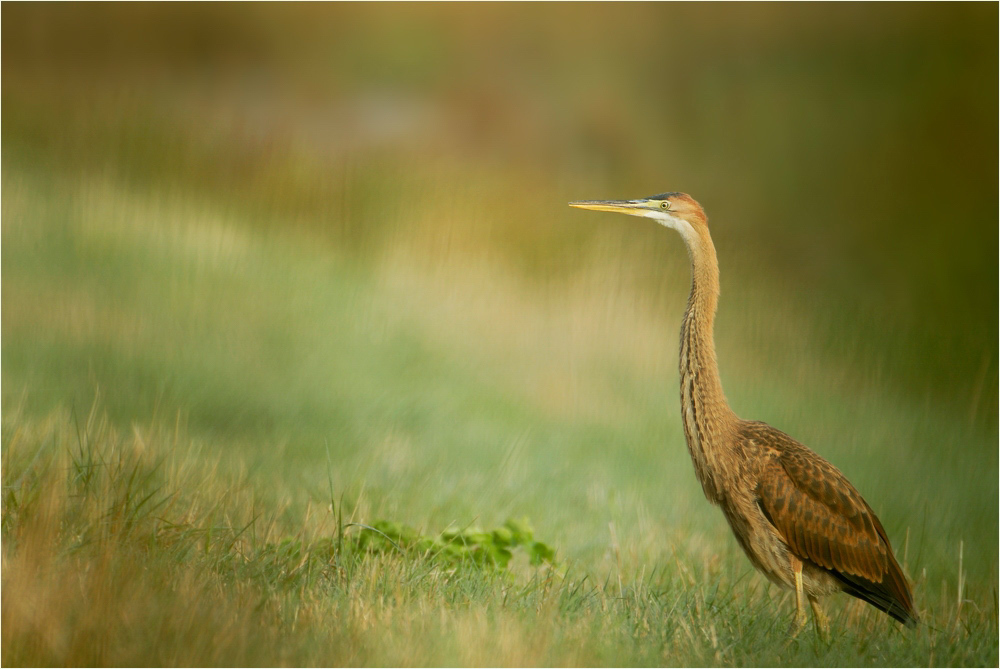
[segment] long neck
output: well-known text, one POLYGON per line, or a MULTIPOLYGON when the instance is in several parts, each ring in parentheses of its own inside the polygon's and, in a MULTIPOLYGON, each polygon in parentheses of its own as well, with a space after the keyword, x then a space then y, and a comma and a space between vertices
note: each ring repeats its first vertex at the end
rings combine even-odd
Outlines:
POLYGON ((684 235, 692 265, 692 285, 686 312, 681 329, 679 371, 680 371, 682 416, 687 444, 698 476, 709 499, 718 499, 721 488, 717 483, 718 477, 727 474, 724 470, 725 454, 732 442, 731 436, 738 419, 729 407, 722 389, 715 352, 713 329, 719 293, 719 274, 716 253, 707 229, 684 235))

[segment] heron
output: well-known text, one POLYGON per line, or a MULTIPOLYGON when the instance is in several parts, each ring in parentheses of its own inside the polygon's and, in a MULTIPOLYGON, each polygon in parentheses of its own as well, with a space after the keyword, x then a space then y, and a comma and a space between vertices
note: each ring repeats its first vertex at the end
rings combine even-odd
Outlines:
POLYGON ((571 207, 646 217, 681 234, 691 262, 692 284, 680 334, 679 372, 682 425, 695 473, 708 500, 720 507, 738 542, 755 568, 777 585, 795 590, 795 614, 788 632, 794 638, 806 624, 805 600, 809 602, 817 632, 827 637, 830 624, 818 598, 842 591, 869 603, 910 628, 918 623, 911 592, 880 520, 859 492, 835 466, 785 433, 765 423, 740 419, 729 406, 721 386, 714 341, 714 324, 719 294, 719 273, 717 257, 703 208, 686 193, 671 192, 633 200, 591 200, 570 202, 571 207))

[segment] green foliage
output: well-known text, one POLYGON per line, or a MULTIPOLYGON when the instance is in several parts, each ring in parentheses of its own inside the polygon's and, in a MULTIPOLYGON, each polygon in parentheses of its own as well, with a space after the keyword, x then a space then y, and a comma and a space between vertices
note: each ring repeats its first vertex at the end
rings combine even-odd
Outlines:
POLYGON ((436 535, 423 535, 407 525, 384 520, 375 521, 371 526, 354 523, 350 525, 361 530, 356 539, 357 546, 364 550, 379 552, 394 549, 406 555, 416 554, 448 564, 470 564, 505 569, 513 556, 515 550, 520 549, 527 554, 531 565, 537 566, 545 562, 553 564, 555 552, 550 546, 534 539, 534 533, 528 519, 507 519, 504 525, 489 532, 473 526, 462 529, 447 529, 436 535))

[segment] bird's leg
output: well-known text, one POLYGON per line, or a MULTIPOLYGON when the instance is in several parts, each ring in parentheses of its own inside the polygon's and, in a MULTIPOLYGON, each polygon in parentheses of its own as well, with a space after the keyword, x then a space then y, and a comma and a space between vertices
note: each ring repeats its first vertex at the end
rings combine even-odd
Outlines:
POLYGON ((790 555, 790 562, 794 576, 795 582, 795 590, 796 610, 795 617, 789 629, 789 636, 793 638, 797 636, 807 622, 807 618, 804 607, 804 595, 802 577, 802 562, 795 557, 790 555))
POLYGON ((817 631, 820 637, 825 640, 829 638, 829 631, 830 629, 828 616, 824 612, 818 599, 812 596, 808 597, 813 612, 813 616, 817 631))

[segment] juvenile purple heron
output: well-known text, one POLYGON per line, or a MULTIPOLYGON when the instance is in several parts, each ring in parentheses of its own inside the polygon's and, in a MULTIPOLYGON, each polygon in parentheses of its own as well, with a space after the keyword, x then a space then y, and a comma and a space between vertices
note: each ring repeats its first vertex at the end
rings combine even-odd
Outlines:
POLYGON ((688 195, 674 192, 637 200, 570 202, 573 207, 647 217, 680 233, 687 247, 692 265, 692 286, 681 330, 679 363, 683 428, 695 471, 709 502, 720 506, 739 543, 755 567, 771 581, 795 591, 796 611, 790 632, 796 635, 806 623, 804 598, 810 602, 817 630, 825 634, 829 623, 817 599, 841 590, 865 601, 912 628, 917 622, 909 586, 896 560, 883 525, 861 495, 837 468, 786 434, 762 422, 741 420, 730 408, 722 390, 715 353, 713 328, 719 292, 719 274, 716 253, 702 207, 688 195))

